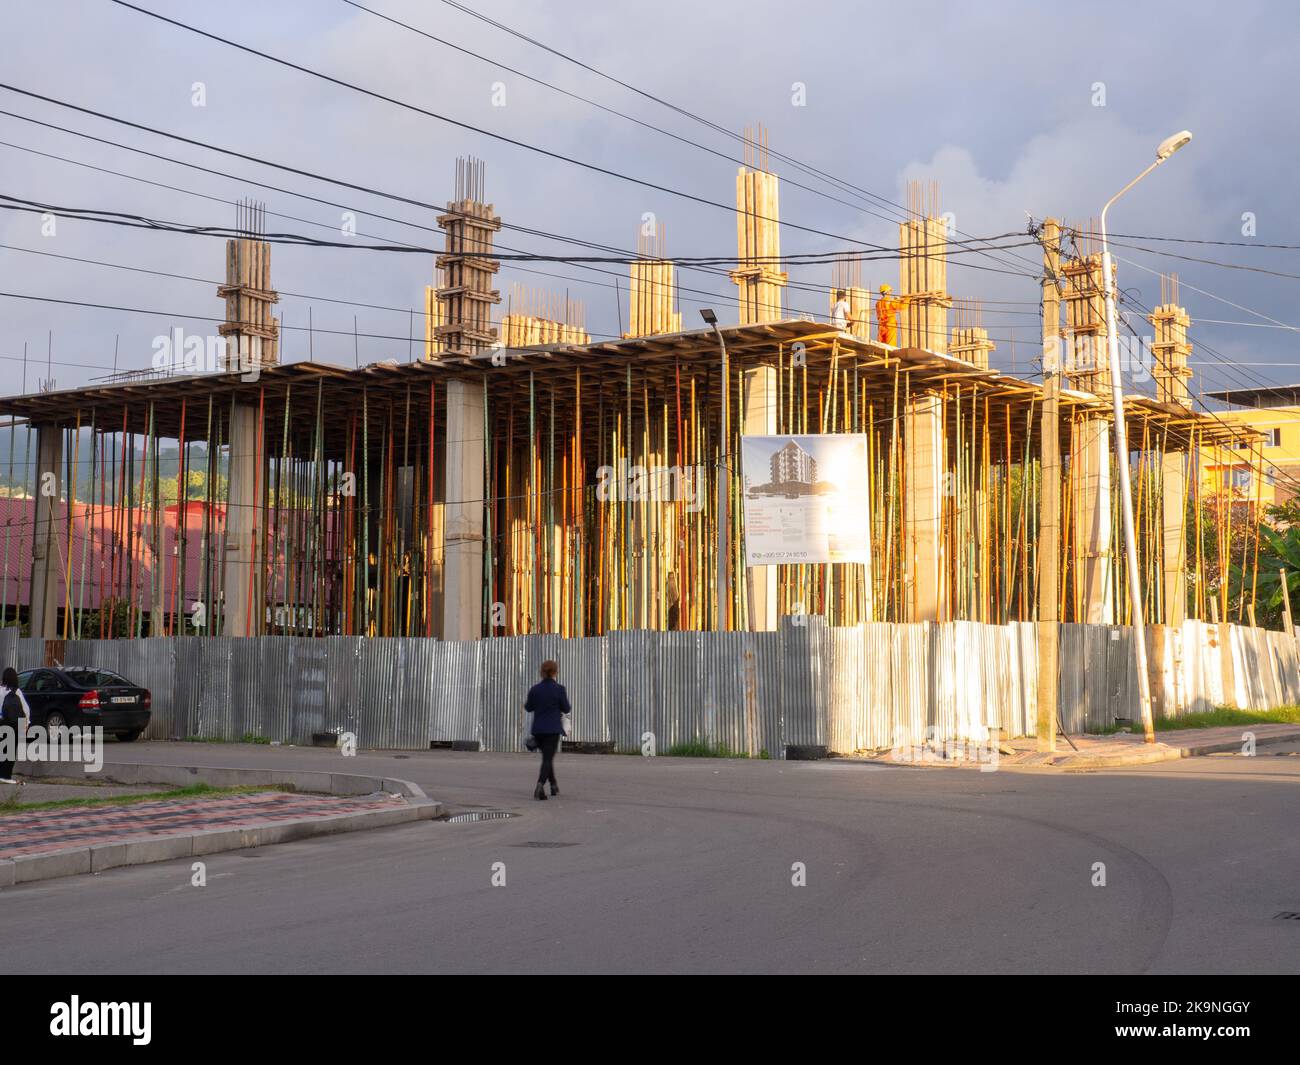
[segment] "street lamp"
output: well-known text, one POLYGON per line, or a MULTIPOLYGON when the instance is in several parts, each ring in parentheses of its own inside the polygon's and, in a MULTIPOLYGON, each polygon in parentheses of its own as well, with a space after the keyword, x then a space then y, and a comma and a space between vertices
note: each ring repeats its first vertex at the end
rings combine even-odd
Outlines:
POLYGON ((1192 134, 1186 129, 1167 138, 1158 145, 1155 161, 1107 201, 1101 213, 1102 269, 1108 339, 1109 364, 1115 425, 1115 450, 1121 490, 1121 501, 1127 564, 1127 578, 1132 616, 1133 637, 1135 642, 1141 718, 1147 743, 1155 743, 1150 685, 1148 671, 1140 578, 1138 567, 1126 429, 1124 417, 1119 355, 1115 289, 1106 226, 1106 218, 1109 208, 1144 177, 1192 140, 1192 134))
POLYGON ((721 423, 718 462, 716 474, 716 555, 715 629, 722 632, 726 627, 727 612, 726 608, 729 597, 729 532, 727 516, 728 483, 726 450, 729 438, 728 384, 729 370, 728 355, 724 337, 719 328, 716 313, 710 308, 702 308, 700 314, 705 323, 711 327, 718 341, 721 355, 720 382, 721 423))

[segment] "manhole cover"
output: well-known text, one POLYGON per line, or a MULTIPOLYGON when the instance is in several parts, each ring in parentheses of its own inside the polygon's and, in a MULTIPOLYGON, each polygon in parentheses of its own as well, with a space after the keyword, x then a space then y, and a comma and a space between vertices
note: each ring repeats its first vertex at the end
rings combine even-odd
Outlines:
POLYGON ((542 849, 571 847, 579 844, 572 842, 534 841, 528 841, 510 846, 542 849))
POLYGON ((519 815, 514 812, 496 810, 487 810, 458 814, 447 819, 447 823, 462 823, 497 820, 511 818, 519 815))

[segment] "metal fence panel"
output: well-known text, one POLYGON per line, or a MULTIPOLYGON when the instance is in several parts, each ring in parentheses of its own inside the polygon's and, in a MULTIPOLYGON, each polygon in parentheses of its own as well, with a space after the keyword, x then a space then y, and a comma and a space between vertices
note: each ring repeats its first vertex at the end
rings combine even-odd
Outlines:
POLYGON ((827 745, 828 671, 830 664, 830 639, 824 617, 813 615, 796 615, 781 617, 781 653, 783 664, 782 684, 783 728, 781 757, 785 756, 785 748, 792 745, 827 745))
POLYGON ((438 642, 436 653, 433 657, 432 701, 427 740, 431 742, 482 741, 481 696, 479 678, 479 641, 438 642))
POLYGON ((532 683, 544 658, 542 638, 537 636, 492 637, 479 642, 478 660, 481 728, 481 742, 485 750, 522 751, 525 731, 525 716, 522 709, 527 689, 532 683))
POLYGON ((661 641, 650 640, 650 633, 638 630, 620 630, 606 635, 609 684, 608 688, 610 736, 617 750, 628 752, 641 751, 644 734, 653 734, 656 750, 661 752, 668 747, 660 738, 659 712, 661 697, 656 687, 659 675, 657 660, 661 641))
POLYGON ((360 637, 332 637, 316 638, 292 638, 291 686, 287 706, 289 717, 286 731, 291 743, 309 744, 314 733, 355 731, 355 723, 350 716, 353 684, 360 637))
MULTIPOLYGON (((477 740, 488 750, 521 751, 524 697, 545 657, 557 659, 574 708, 571 738, 637 752, 646 733, 653 733, 658 754, 690 742, 725 747, 736 754, 784 756, 788 744, 820 744, 845 754, 923 740, 931 727, 936 740, 983 740, 995 724, 1012 736, 1032 734, 1036 723, 1037 627, 1033 622, 996 626, 973 623, 866 624, 830 630, 821 616, 783 617, 779 632, 733 633, 624 631, 578 639, 534 635, 449 643, 421 638, 193 637, 66 641, 64 662, 113 669, 154 693, 150 738, 197 737, 236 740, 249 733, 285 742, 309 743, 314 732, 354 732, 361 747, 423 748, 431 741, 477 740)), ((1157 713, 1176 717, 1225 703, 1259 710, 1300 701, 1300 642, 1282 633, 1189 621, 1177 628, 1151 626, 1148 632, 1157 713)), ((1136 664, 1131 630, 1120 626, 1069 624, 1060 626, 1060 715, 1066 731, 1078 734, 1137 716, 1136 664)), ((44 663, 45 642, 0 629, 0 657, 24 670, 44 663)))
POLYGON ((357 658, 356 691, 358 698, 355 733, 358 745, 364 747, 384 747, 388 739, 392 718, 400 705, 401 693, 401 681, 398 673, 401 643, 399 638, 370 638, 360 641, 357 658))

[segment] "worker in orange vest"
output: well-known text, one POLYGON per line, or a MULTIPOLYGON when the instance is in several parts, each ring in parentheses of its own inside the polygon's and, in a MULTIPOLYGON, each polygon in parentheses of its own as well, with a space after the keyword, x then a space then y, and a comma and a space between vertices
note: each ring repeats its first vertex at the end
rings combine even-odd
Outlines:
POLYGON ((878 325, 878 341, 891 345, 897 345, 898 317, 907 300, 907 296, 896 298, 892 296, 892 287, 888 284, 881 284, 876 305, 876 314, 878 325))

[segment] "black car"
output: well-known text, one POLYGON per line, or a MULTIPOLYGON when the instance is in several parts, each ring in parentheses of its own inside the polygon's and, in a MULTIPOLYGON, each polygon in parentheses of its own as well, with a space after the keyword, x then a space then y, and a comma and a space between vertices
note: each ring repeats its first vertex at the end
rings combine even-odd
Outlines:
POLYGON ((121 742, 135 741, 148 726, 151 716, 151 693, 109 670, 84 667, 53 668, 44 667, 19 673, 19 685, 31 710, 31 725, 48 727, 63 726, 102 727, 106 734, 115 735, 121 742))

